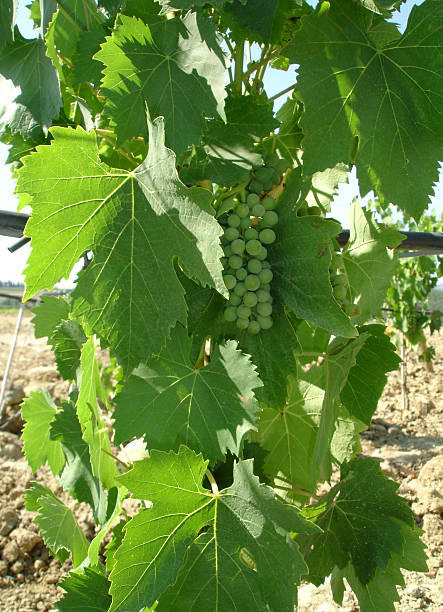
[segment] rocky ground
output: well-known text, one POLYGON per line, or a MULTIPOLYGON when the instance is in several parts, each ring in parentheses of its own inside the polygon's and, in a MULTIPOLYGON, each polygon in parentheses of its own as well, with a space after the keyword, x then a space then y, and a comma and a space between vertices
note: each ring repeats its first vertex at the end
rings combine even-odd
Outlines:
MULTIPOLYGON (((410 409, 403 412, 399 371, 391 374, 371 427, 363 436, 363 453, 380 461, 386 474, 400 484, 399 492, 408 500, 416 516, 417 523, 424 531, 423 537, 428 547, 429 571, 426 575, 405 571, 405 587, 399 590, 401 598, 397 611, 425 610, 440 612, 443 608, 443 338, 435 335, 430 341, 436 350, 433 374, 412 353, 407 356, 410 409)), ((34 340, 30 313, 25 313, 10 378, 6 413, 0 438, 0 612, 33 612, 37 610, 51 610, 62 591, 56 584, 69 570, 69 561, 62 565, 49 555, 33 522, 33 513, 26 511, 22 500, 24 491, 33 479, 49 486, 63 496, 48 468, 42 468, 33 476, 23 457, 20 436, 19 402, 33 390, 47 388, 56 400, 66 395, 67 385, 57 376, 51 352, 44 339, 34 340)), ((328 583, 318 588, 304 584, 300 590, 299 612, 328 612, 338 610, 355 611, 360 610, 352 593, 347 591, 342 607, 333 604, 328 583)), ((0 314, 0 381, 3 374, 14 330, 16 315, 12 313, 0 314)), ((77 517, 87 536, 93 537, 94 525, 88 509, 81 506, 76 510, 77 517)))

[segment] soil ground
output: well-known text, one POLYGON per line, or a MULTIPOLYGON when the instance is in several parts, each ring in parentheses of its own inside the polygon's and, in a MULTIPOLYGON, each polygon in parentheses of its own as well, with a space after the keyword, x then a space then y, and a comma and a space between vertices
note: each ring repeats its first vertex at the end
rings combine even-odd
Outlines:
MULTIPOLYGON (((429 342, 437 350, 431 374, 412 352, 407 355, 410 408, 403 411, 399 371, 391 374, 371 427, 362 437, 362 453, 378 460, 386 474, 400 485, 399 492, 407 499, 415 514, 417 523, 424 531, 423 538, 428 547, 429 573, 405 572, 405 587, 399 589, 400 601, 396 606, 398 612, 416 610, 443 611, 443 337, 434 335, 429 342)), ((67 386, 58 376, 50 349, 43 340, 34 340, 30 312, 25 312, 8 386, 7 431, 0 431, 0 612, 29 612, 51 610, 63 591, 56 584, 69 570, 69 561, 62 565, 49 554, 40 537, 31 512, 26 511, 23 505, 23 492, 33 479, 49 486, 60 494, 57 483, 47 468, 42 468, 33 476, 22 455, 20 435, 19 402, 33 390, 47 388, 56 400, 66 396, 67 386)), ((298 611, 305 612, 359 611, 353 593, 347 591, 342 607, 333 603, 328 583, 318 588, 305 584, 300 589, 298 611)), ((0 313, 0 381, 3 374, 15 326, 16 313, 0 313)), ((81 505, 75 513, 87 536, 93 537, 94 527, 89 511, 81 505)))

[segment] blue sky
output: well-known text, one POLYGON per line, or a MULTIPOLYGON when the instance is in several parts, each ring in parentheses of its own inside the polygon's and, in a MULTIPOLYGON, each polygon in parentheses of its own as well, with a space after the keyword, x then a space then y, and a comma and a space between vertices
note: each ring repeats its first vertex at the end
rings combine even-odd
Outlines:
MULTIPOLYGON (((28 245, 11 255, 6 249, 16 240, 0 236, 0 281, 10 280, 18 282, 22 281, 21 273, 25 266, 30 250, 28 245)), ((348 227, 347 212, 350 202, 359 195, 358 184, 354 171, 349 177, 349 183, 340 185, 339 191, 333 202, 332 215, 342 223, 344 227, 348 227)), ((5 163, 7 156, 7 147, 0 142, 0 182, 2 197, 0 205, 0 209, 15 211, 17 204, 16 198, 13 194, 15 182, 11 177, 9 169, 5 163)), ((287 73, 274 70, 268 71, 265 80, 265 86, 269 95, 273 95, 283 90, 294 83, 296 71, 292 66, 287 73)), ((26 7, 28 0, 19 0, 18 17, 17 22, 22 34, 29 38, 36 35, 36 31, 32 31, 32 24, 28 17, 29 13, 26 7)), ((394 14, 393 21, 398 24, 401 31, 405 29, 409 12, 414 4, 420 4, 425 0, 407 0, 402 6, 401 11, 394 14)), ((440 180, 435 189, 435 196, 431 198, 431 207, 443 212, 443 173, 440 171, 440 180)), ((72 286, 73 275, 69 282, 63 281, 59 286, 72 286)), ((279 107, 284 101, 285 97, 277 99, 275 108, 279 107)), ((373 196, 369 193, 362 201, 363 203, 373 196)), ((313 0, 311 4, 317 3, 313 0)))

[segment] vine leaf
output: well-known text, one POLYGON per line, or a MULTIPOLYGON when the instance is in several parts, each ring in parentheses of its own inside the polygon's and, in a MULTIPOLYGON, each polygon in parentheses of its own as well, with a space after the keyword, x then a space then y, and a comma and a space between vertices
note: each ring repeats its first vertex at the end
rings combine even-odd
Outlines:
POLYGON ((51 439, 61 443, 66 460, 63 470, 60 475, 60 482, 64 489, 80 502, 87 502, 92 508, 96 522, 103 523, 105 516, 105 493, 101 484, 92 472, 88 444, 82 439, 82 432, 76 414, 74 404, 65 401, 51 424, 51 439))
POLYGON ((5 45, 13 41, 14 35, 14 30, 15 16, 18 0, 5 0, 1 3, 0 10, 0 49, 5 45))
POLYGON ((55 603, 56 609, 60 612, 83 612, 87 610, 91 612, 107 612, 111 603, 111 597, 108 593, 110 584, 104 574, 96 568, 92 568, 84 567, 81 572, 72 573, 61 581, 59 585, 65 592, 62 599, 55 603))
POLYGON ((428 0, 412 9, 404 36, 392 38, 392 33, 385 39, 373 25, 374 14, 348 0, 333 0, 329 12, 322 4, 320 11, 301 20, 303 24, 286 50, 292 62, 300 64, 297 86, 305 106, 305 113, 301 125, 306 135, 303 142, 305 171, 309 174, 333 166, 338 162, 355 162, 362 196, 374 189, 383 204, 392 202, 417 219, 427 207, 433 183, 437 180, 443 127, 440 98, 442 86, 441 62, 440 5, 439 0, 428 0), (355 145, 358 138, 358 148, 354 160, 351 151, 355 145))
POLYGON ((55 70, 46 54, 46 48, 42 39, 25 40, 16 27, 14 35, 14 42, 6 45, 0 52, 0 134, 8 127, 12 134, 18 133, 25 139, 38 139, 42 132, 46 132, 53 119, 58 116, 61 105, 61 98, 58 78, 55 70))
POLYGON ((80 364, 80 359, 81 349, 86 340, 86 337, 80 324, 75 320, 62 320, 55 328, 49 340, 53 350, 58 370, 64 380, 72 380, 75 378, 77 369, 80 364))
POLYGON ((265 470, 272 475, 279 485, 289 486, 279 479, 279 475, 283 475, 294 489, 291 495, 299 495, 298 488, 315 494, 317 483, 329 479, 331 468, 331 444, 335 436, 334 444, 339 445, 340 453, 344 453, 349 443, 354 444, 353 440, 349 441, 349 427, 352 438, 355 428, 350 418, 340 414, 337 400, 350 370, 355 363, 356 356, 366 340, 368 334, 363 334, 354 340, 349 341, 337 340, 331 343, 324 354, 322 363, 313 365, 305 372, 299 367, 296 378, 290 376, 288 384, 288 399, 285 405, 277 411, 266 407, 260 417, 260 427, 262 444, 268 452, 265 462, 265 470))
POLYGON ((63 0, 63 5, 59 3, 59 9, 49 25, 45 38, 47 50, 47 55, 52 59, 53 63, 59 70, 60 78, 64 79, 63 71, 61 70, 60 59, 71 64, 74 60, 79 42, 84 32, 92 31, 99 27, 105 20, 104 16, 98 9, 96 2, 93 0, 63 0))
POLYGON ((351 337, 356 335, 356 330, 333 297, 329 276, 329 267, 331 259, 330 248, 330 240, 340 232, 340 225, 336 222, 318 217, 297 217, 294 206, 288 202, 280 203, 279 208, 280 215, 277 230, 277 241, 268 248, 269 258, 274 275, 272 286, 282 302, 291 308, 296 315, 326 329, 336 335, 351 337))
POLYGON ((115 479, 117 472, 114 460, 111 456, 112 450, 107 428, 103 420, 97 399, 99 399, 106 405, 107 399, 99 375, 98 365, 95 356, 95 345, 94 338, 90 337, 82 348, 80 360, 81 370, 77 378, 78 395, 77 402, 77 415, 82 431, 83 440, 88 444, 93 475, 99 479, 105 488, 110 489, 116 485, 115 479))
POLYGON ((31 322, 34 326, 34 334, 36 338, 50 337, 59 323, 63 320, 68 319, 70 311, 70 303, 63 297, 47 296, 43 296, 39 305, 32 310, 34 316, 31 320, 31 322))
POLYGON ((342 569, 335 568, 332 574, 331 585, 335 599, 340 605, 343 599, 344 589, 343 578, 347 581, 357 597, 361 608, 368 612, 394 612, 395 608, 393 601, 401 601, 395 585, 405 586, 404 578, 400 568, 412 571, 427 572, 426 555, 424 551, 424 545, 420 540, 421 530, 417 528, 400 526, 403 542, 401 554, 393 552, 384 572, 377 568, 373 579, 366 584, 362 584, 358 578, 352 563, 342 569))
POLYGON ((238 456, 243 437, 249 430, 256 429, 258 406, 254 398, 253 390, 262 384, 249 358, 237 350, 235 341, 230 341, 216 345, 209 364, 199 369, 195 368, 189 357, 191 350, 191 340, 182 326, 177 326, 171 334, 171 338, 159 356, 148 359, 147 363, 136 369, 116 398, 115 421, 115 442, 118 444, 134 437, 145 435, 149 447, 161 450, 176 449, 182 444, 202 453, 212 463, 224 459, 227 449, 238 456))
MULTIPOLYGON (((369 585, 378 572, 385 573, 394 554, 401 561, 405 543, 410 539, 420 546, 412 512, 405 500, 396 494, 397 485, 384 476, 377 462, 367 458, 357 458, 342 467, 341 481, 315 505, 305 509, 304 513, 312 519, 323 530, 321 534, 310 536, 301 535, 297 538, 309 568, 309 579, 318 586, 336 567, 342 570, 351 564, 353 571, 363 590, 365 585, 369 585)), ((421 570, 423 565, 424 557, 422 552, 421 570)))
POLYGON ((118 26, 94 58, 105 64, 102 90, 106 98, 105 111, 114 119, 119 140, 124 140, 134 136, 148 137, 144 118, 146 104, 152 117, 164 116, 166 127, 166 144, 179 154, 190 144, 198 142, 203 125, 203 113, 212 116, 217 112, 224 118, 224 100, 225 58, 216 39, 214 27, 205 14, 189 13, 182 20, 178 18, 155 23, 149 27, 137 18, 119 15, 118 26))
POLYGON ((378 312, 384 300, 398 262, 397 256, 393 250, 405 237, 394 229, 377 225, 374 221, 371 213, 361 208, 356 201, 351 204, 349 211, 350 223, 350 237, 343 252, 343 260, 353 299, 360 306, 361 314, 353 319, 356 323, 360 324, 365 322, 378 312))
POLYGON ((133 469, 120 477, 121 482, 131 491, 136 498, 149 499, 153 504, 151 509, 143 509, 127 523, 122 544, 113 555, 113 568, 110 575, 112 585, 110 591, 113 598, 110 612, 132 609, 136 610, 153 604, 169 584, 174 582, 176 573, 181 565, 185 551, 196 535, 210 520, 213 497, 201 485, 207 464, 201 457, 182 447, 177 454, 152 450, 150 458, 135 463, 133 469))
POLYGON ((87 557, 88 549, 88 542, 71 511, 65 504, 55 497, 47 495, 42 495, 38 500, 39 509, 37 515, 34 520, 39 527, 39 531, 46 544, 53 554, 58 554, 64 550, 69 551, 72 555, 72 559, 74 568, 78 567, 87 557))
POLYGON ((65 463, 65 456, 59 441, 54 441, 50 439, 50 427, 57 413, 57 407, 47 391, 36 391, 31 393, 30 397, 25 399, 22 405, 22 417, 25 422, 22 437, 24 444, 24 454, 33 472, 43 465, 47 462, 54 475, 58 475, 62 469, 65 463))
POLYGON ((185 273, 225 294, 226 290, 221 274, 219 238, 222 231, 214 216, 208 191, 198 188, 188 189, 179 181, 175 167, 175 155, 163 145, 164 130, 162 117, 149 126, 151 132, 149 153, 145 161, 133 172, 111 169, 99 159, 95 134, 80 129, 52 128, 54 140, 50 146, 38 147, 38 152, 28 156, 19 172, 18 191, 32 194, 32 214, 24 232, 31 237, 32 250, 26 271, 26 298, 43 288, 51 289, 62 277, 67 277, 84 251, 93 250, 94 260, 81 275, 74 293, 76 315, 83 317, 87 329, 100 335, 114 350, 122 366, 129 370, 160 349, 170 329, 177 321, 186 322, 186 307, 181 286, 174 271, 173 260, 178 256, 185 273), (51 219, 51 235, 47 231, 48 217, 51 219), (75 213, 76 223, 71 222, 75 213))
POLYGON ((77 85, 83 82, 92 83, 97 86, 99 85, 102 77, 102 63, 92 58, 100 49, 101 44, 105 42, 106 31, 104 27, 99 26, 91 30, 81 33, 78 42, 73 60, 74 72, 74 83, 77 85))
POLYGON ((363 346, 356 356, 356 362, 349 372, 346 383, 340 395, 341 400, 351 415, 363 422, 369 427, 379 399, 387 381, 386 373, 397 369, 401 360, 396 352, 396 348, 385 334, 385 327, 380 325, 369 325, 360 329, 361 333, 370 334, 363 346))
POLYGON ((182 446, 178 454, 152 450, 150 458, 136 463, 133 469, 120 478, 124 485, 139 499, 150 499, 153 508, 143 510, 127 524, 123 541, 114 556, 114 565, 111 575, 113 602, 109 612, 152 605, 168 585, 175 583, 160 599, 158 609, 187 611, 192 608, 219 612, 230 609, 233 601, 247 612, 265 611, 269 607, 284 612, 293 610, 296 599, 296 587, 306 568, 297 546, 290 536, 290 532, 307 533, 316 528, 304 519, 295 508, 286 506, 275 500, 273 490, 261 484, 253 474, 251 460, 240 462, 234 466, 234 484, 216 495, 200 486, 207 465, 201 457, 182 446))

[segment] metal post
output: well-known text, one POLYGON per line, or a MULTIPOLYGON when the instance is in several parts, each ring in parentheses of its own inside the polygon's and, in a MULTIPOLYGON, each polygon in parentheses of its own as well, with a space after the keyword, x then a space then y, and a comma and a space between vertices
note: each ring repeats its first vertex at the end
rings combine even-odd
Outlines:
POLYGON ((4 405, 4 400, 6 392, 8 378, 10 370, 12 363, 22 319, 22 317, 25 306, 23 302, 21 302, 18 315, 16 324, 15 331, 8 358, 0 392, 0 423, 3 419, 4 405))

